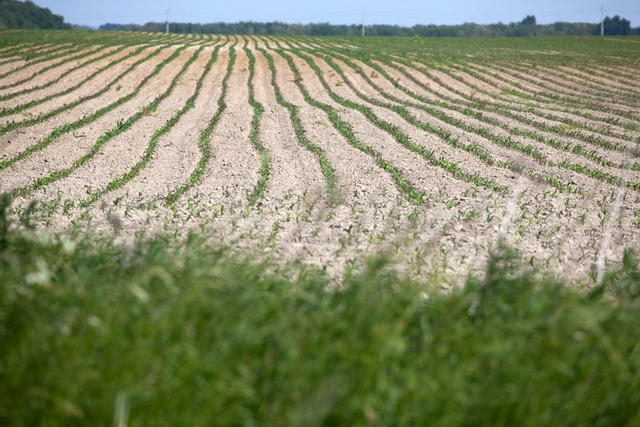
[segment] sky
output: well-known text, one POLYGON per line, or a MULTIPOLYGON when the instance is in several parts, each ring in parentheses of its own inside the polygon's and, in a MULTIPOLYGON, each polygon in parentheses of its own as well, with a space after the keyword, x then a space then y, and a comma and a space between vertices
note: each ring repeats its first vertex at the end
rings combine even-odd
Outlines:
POLYGON ((533 0, 450 0, 446 1, 414 0, 325 0, 314 1, 294 0, 236 0, 228 1, 192 0, 31 0, 36 4, 64 17, 65 22, 96 27, 105 23, 130 23, 143 24, 150 21, 165 22, 169 10, 169 21, 198 23, 251 21, 264 22, 275 21, 293 23, 328 22, 332 24, 361 24, 363 11, 366 24, 386 24, 408 26, 419 24, 453 25, 471 22, 480 24, 520 22, 526 15, 535 15, 539 25, 560 21, 596 23, 600 21, 601 7, 605 7, 605 16, 619 15, 631 21, 631 27, 640 27, 640 0, 533 0))

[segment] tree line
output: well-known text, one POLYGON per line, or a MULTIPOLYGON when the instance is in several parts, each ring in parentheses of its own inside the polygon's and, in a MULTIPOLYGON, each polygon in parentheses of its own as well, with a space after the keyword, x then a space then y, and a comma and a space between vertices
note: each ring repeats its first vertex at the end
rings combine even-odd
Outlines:
MULTIPOLYGON (((459 25, 415 25, 411 27, 377 24, 365 26, 365 34, 372 36, 410 36, 431 37, 506 37, 580 35, 600 35, 601 24, 557 22, 552 24, 538 25, 535 16, 529 14, 521 22, 505 24, 501 23, 485 25, 466 23, 459 25)), ((359 24, 345 25, 333 25, 329 23, 290 24, 275 21, 267 23, 248 21, 247 22, 227 23, 222 22, 201 24, 187 23, 170 23, 170 32, 188 34, 234 34, 257 35, 299 35, 322 36, 361 36, 362 28, 359 24)), ((0 0, 0 29, 88 29, 83 26, 72 26, 64 21, 63 17, 52 13, 49 9, 39 7, 29 0, 23 2, 16 0, 0 0)), ((606 17, 604 21, 604 35, 640 35, 640 27, 632 29, 630 21, 617 15, 613 17, 606 17)), ((98 30, 112 30, 164 32, 166 27, 164 22, 149 22, 143 25, 133 24, 116 24, 108 23, 100 26, 98 30)))
POLYGON ((22 2, 15 0, 0 0, 0 29, 71 29, 71 25, 65 23, 63 17, 52 13, 49 9, 39 7, 29 0, 22 2))
MULTIPOLYGON (((365 35, 376 36, 410 36, 431 37, 511 37, 556 36, 569 35, 573 36, 600 35, 601 24, 557 22, 552 24, 538 25, 535 16, 529 15, 520 22, 507 24, 501 23, 485 25, 466 23, 459 25, 415 25, 411 27, 378 24, 365 26, 365 35)), ((356 36, 362 34, 362 28, 359 24, 345 25, 334 25, 327 23, 291 24, 276 21, 266 23, 247 21, 248 22, 226 23, 222 22, 202 24, 186 23, 170 23, 169 29, 171 33, 194 34, 232 34, 255 35, 295 35, 324 36, 356 36)), ((612 18, 608 17, 604 20, 604 35, 640 35, 640 28, 631 28, 630 21, 617 15, 612 18)), ((143 25, 133 24, 103 24, 98 30, 112 30, 162 32, 166 31, 166 22, 150 22, 143 25)))

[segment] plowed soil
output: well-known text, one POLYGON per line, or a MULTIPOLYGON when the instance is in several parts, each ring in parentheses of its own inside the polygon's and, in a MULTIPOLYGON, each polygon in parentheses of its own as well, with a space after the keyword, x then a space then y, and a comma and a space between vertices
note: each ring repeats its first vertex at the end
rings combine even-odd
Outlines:
POLYGON ((581 61, 538 64, 534 60, 456 59, 446 63, 397 54, 356 55, 359 48, 316 40, 261 37, 175 37, 161 45, 99 46, 43 45, 30 48, 39 60, 23 60, 30 51, 0 50, 0 190, 14 193, 16 217, 34 200, 39 200, 38 227, 113 235, 119 242, 163 232, 184 237, 191 230, 236 249, 246 250, 287 262, 303 261, 338 275, 381 253, 394 259, 394 268, 419 277, 437 276, 446 286, 460 283, 469 273, 481 274, 491 251, 502 241, 518 250, 526 264, 577 283, 587 283, 602 252, 611 266, 620 261, 625 247, 640 251, 640 163, 637 159, 639 71, 621 58, 617 65, 581 61))

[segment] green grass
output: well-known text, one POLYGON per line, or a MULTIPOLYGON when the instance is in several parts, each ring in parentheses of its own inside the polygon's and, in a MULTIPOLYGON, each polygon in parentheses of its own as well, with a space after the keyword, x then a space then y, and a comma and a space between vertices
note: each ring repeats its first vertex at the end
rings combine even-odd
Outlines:
POLYGON ((0 425, 18 426, 130 425, 135 426, 340 425, 527 426, 588 425, 592 426, 637 425, 640 421, 640 301, 640 271, 633 253, 627 252, 622 268, 608 273, 605 291, 579 292, 557 282, 538 279, 517 269, 518 258, 504 248, 489 261, 484 280, 472 279, 462 288, 447 294, 434 292, 439 283, 418 283, 399 277, 387 263, 375 259, 359 273, 349 274, 337 284, 310 267, 281 268, 274 262, 228 254, 192 234, 182 241, 160 237, 125 248, 103 239, 39 234, 10 225, 6 215, 9 196, 0 197, 0 362, 0 425))

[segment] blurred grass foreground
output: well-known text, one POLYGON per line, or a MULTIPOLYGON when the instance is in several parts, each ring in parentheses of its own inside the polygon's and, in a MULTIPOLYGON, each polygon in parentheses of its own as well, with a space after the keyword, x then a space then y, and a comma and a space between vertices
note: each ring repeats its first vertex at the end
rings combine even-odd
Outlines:
POLYGON ((464 287, 450 293, 424 292, 437 286, 402 279, 382 262, 374 262, 361 273, 351 274, 336 286, 317 270, 300 267, 295 275, 279 273, 276 266, 226 254, 192 235, 182 243, 159 237, 127 248, 96 238, 80 241, 61 236, 37 233, 9 223, 4 197, 0 217, 0 425, 7 426, 393 426, 544 426, 549 425, 640 426, 640 317, 638 260, 627 252, 623 266, 607 275, 605 287, 589 292, 573 290, 562 284, 509 270, 517 260, 505 249, 490 260, 484 279, 470 279, 464 287))

